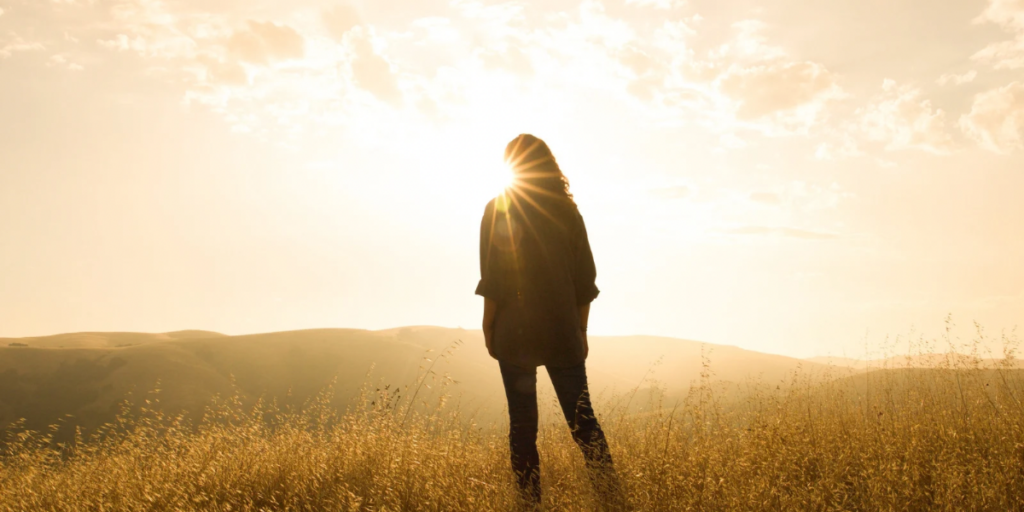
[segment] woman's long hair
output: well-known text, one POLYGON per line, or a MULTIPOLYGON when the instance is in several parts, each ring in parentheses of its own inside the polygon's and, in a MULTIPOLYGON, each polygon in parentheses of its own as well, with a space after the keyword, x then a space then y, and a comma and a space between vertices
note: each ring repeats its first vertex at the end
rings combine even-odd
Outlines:
POLYGON ((528 194, 534 197, 546 197, 566 200, 575 207, 575 202, 571 193, 569 181, 562 172, 556 160, 548 146, 544 141, 532 135, 522 133, 508 144, 505 151, 505 161, 513 171, 515 182, 512 187, 514 193, 528 194))

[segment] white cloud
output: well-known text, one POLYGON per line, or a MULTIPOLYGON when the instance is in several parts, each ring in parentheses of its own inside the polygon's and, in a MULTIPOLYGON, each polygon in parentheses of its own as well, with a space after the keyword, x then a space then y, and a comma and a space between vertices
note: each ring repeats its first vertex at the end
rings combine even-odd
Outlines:
POLYGON ((995 23, 1008 28, 1019 30, 1024 30, 1024 1, 1020 0, 989 0, 988 5, 981 15, 975 19, 975 23, 981 23, 988 22, 995 23))
POLYGON ((226 59, 222 61, 211 57, 204 56, 199 58, 199 62, 203 64, 205 73, 204 79, 208 83, 214 83, 235 86, 243 86, 249 84, 249 76, 245 68, 240 64, 233 60, 226 59))
POLYGON ((845 93, 838 84, 839 77, 820 62, 794 60, 780 47, 769 44, 763 33, 767 25, 757 20, 746 20, 732 24, 735 36, 725 43, 709 51, 705 59, 694 56, 679 65, 694 89, 712 97, 711 101, 714 109, 727 112, 732 119, 724 124, 734 126, 740 125, 773 135, 804 133, 823 119, 828 102, 845 97, 845 93))
MULTIPOLYGON (((606 14, 604 5, 600 2, 592 0, 585 0, 580 4, 578 22, 569 25, 566 29, 564 35, 569 37, 576 45, 583 43, 616 50, 624 48, 627 44, 636 38, 636 34, 629 24, 622 20, 606 14)), ((576 49, 582 49, 578 45, 576 49)))
POLYGON ((258 22, 249 20, 247 29, 236 31, 228 41, 227 46, 230 52, 243 61, 256 64, 268 64, 274 61, 304 58, 305 52, 305 40, 296 30, 286 25, 281 25, 270 22, 258 22))
POLYGON ((632 71, 635 76, 640 77, 655 69, 656 62, 647 52, 633 47, 628 47, 618 54, 618 60, 627 68, 632 71))
POLYGON ((401 103, 403 99, 402 92, 399 86, 397 77, 389 61, 382 56, 375 50, 369 33, 360 30, 351 32, 347 39, 354 53, 351 65, 352 78, 357 86, 371 93, 379 99, 388 103, 395 104, 401 103))
POLYGON ((46 47, 41 43, 37 41, 29 41, 24 39, 16 34, 15 33, 13 39, 9 41, 2 46, 0 46, 0 58, 6 58, 10 57, 16 52, 35 51, 44 50, 46 47))
POLYGON ((740 128, 771 135, 805 134, 824 119, 829 102, 847 96, 839 85, 839 77, 821 63, 794 59, 783 48, 770 44, 764 34, 767 24, 757 20, 745 20, 731 24, 732 35, 725 42, 701 52, 695 51, 701 35, 691 25, 702 19, 691 15, 692 23, 677 21, 664 22, 649 39, 639 37, 614 55, 629 94, 659 107, 659 116, 671 111, 678 117, 698 121, 719 133, 732 134, 722 139, 721 147, 742 147, 734 132, 740 128))
POLYGON ((882 87, 883 91, 877 100, 861 111, 860 127, 865 135, 871 140, 886 142, 886 150, 917 149, 936 154, 947 154, 953 150, 954 144, 951 136, 946 127, 946 114, 943 110, 933 107, 931 101, 923 98, 920 89, 909 86, 898 86, 893 80, 885 80, 882 87))
POLYGON ((322 14, 322 20, 329 33, 337 40, 341 40, 345 33, 362 23, 361 18, 357 10, 352 5, 338 5, 332 9, 325 10, 322 14))
POLYGON ((769 25, 759 20, 750 19, 737 22, 732 25, 733 29, 737 31, 736 37, 717 51, 721 55, 762 61, 787 57, 785 50, 779 47, 768 44, 767 39, 762 33, 769 25))
POLYGON ((776 62, 748 67, 732 67, 718 80, 721 91, 738 102, 737 117, 742 120, 758 119, 782 111, 792 111, 812 105, 812 110, 818 110, 823 102, 839 96, 841 92, 836 83, 836 76, 827 70, 823 65, 812 62, 776 62))
POLYGON ((981 93, 976 96, 970 113, 961 116, 959 123, 961 128, 966 135, 986 149, 999 153, 1009 153, 1015 150, 1024 148, 1024 83, 1014 82, 1006 86, 981 93))
POLYGON ((973 55, 972 59, 991 64, 996 69, 1015 69, 1024 67, 1024 34, 1017 36, 1015 39, 991 44, 985 48, 973 55))
POLYGON ((165 59, 189 58, 195 55, 200 39, 185 33, 178 27, 182 19, 181 15, 169 11, 166 4, 157 0, 121 0, 114 3, 110 9, 111 20, 102 26, 108 34, 97 39, 101 47, 113 50, 134 52, 143 57, 165 59))
POLYGON ((1013 39, 990 44, 972 56, 972 59, 990 64, 997 69, 1015 69, 1024 67, 1024 0, 989 0, 989 4, 983 13, 975 19, 975 23, 993 23, 1016 35, 1013 39))
MULTIPOLYGON (((800 46, 783 45, 772 34, 785 27, 715 12, 713 22, 706 22, 678 0, 575 1, 570 9, 542 8, 521 2, 437 1, 422 13, 403 15, 389 25, 369 3, 341 0, 279 12, 272 22, 245 21, 247 12, 262 12, 163 0, 111 0, 96 3, 95 14, 106 16, 88 29, 61 26, 69 38, 100 39, 103 47, 166 61, 141 64, 147 69, 159 69, 165 79, 182 84, 190 100, 206 103, 226 117, 230 113, 260 132, 257 121, 272 125, 267 106, 305 101, 312 91, 318 99, 304 120, 294 115, 294 123, 346 126, 383 105, 364 101, 372 96, 387 104, 416 106, 449 119, 491 101, 483 90, 542 97, 571 110, 575 97, 623 102, 616 106, 663 124, 706 129, 720 149, 744 147, 758 152, 760 136, 808 135, 816 158, 825 160, 863 155, 866 150, 880 153, 878 144, 866 144, 864 139, 883 140, 888 149, 916 148, 938 153, 951 151, 952 143, 945 125, 947 114, 930 103, 919 92, 898 88, 874 99, 857 113, 836 66, 826 56, 814 61, 799 53, 800 46), (670 13, 659 9, 684 8, 670 13)), ((1013 28, 1019 24, 1006 8, 989 8, 984 20, 1013 28)), ((939 76, 938 84, 956 85, 973 81, 978 71, 939 76)), ((65 40, 46 52, 78 57, 95 45, 86 44, 72 51, 65 40)), ((91 59, 78 60, 94 68, 102 64, 91 59)), ((298 110, 279 109, 282 117, 298 110)))
POLYGON ((165 3, 158 0, 118 0, 111 6, 111 13, 114 20, 121 23, 136 25, 165 26, 174 24, 178 18, 169 12, 165 3))
POLYGON ((49 67, 61 67, 73 71, 80 71, 85 68, 81 65, 75 62, 71 62, 66 54, 55 54, 49 58, 46 65, 49 67))
POLYGON ((141 54, 145 53, 147 48, 146 40, 140 36, 132 38, 125 34, 117 34, 114 38, 105 40, 101 39, 96 41, 101 47, 113 50, 122 51, 134 51, 141 54))
POLYGON ((626 4, 641 7, 653 7, 651 8, 666 10, 684 7, 686 4, 686 0, 626 0, 626 4))
POLYGON ((974 69, 962 74, 951 74, 953 73, 943 74, 939 79, 935 80, 938 85, 943 86, 950 84, 955 85, 960 85, 972 82, 977 77, 977 73, 974 69))

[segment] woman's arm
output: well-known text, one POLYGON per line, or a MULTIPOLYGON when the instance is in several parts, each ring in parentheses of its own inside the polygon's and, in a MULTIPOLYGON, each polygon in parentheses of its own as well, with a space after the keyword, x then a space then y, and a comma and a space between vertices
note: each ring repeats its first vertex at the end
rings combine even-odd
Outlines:
POLYGON ((579 307, 580 327, 582 332, 583 344, 583 351, 584 359, 586 359, 589 353, 589 346, 587 334, 587 329, 589 318, 589 314, 591 305, 588 303, 579 307))
POLYGON ((497 359, 493 347, 493 333, 494 323, 498 307, 498 302, 494 299, 485 297, 484 310, 482 325, 485 341, 485 345, 491 357, 497 359))
POLYGON ((496 267, 499 261, 495 256, 492 237, 495 218, 495 205, 493 200, 487 206, 481 221, 480 240, 480 268, 481 278, 475 293, 485 298, 482 328, 485 340, 485 345, 490 355, 496 359, 493 347, 493 336, 494 324, 498 308, 498 301, 494 298, 500 296, 500 290, 501 286, 500 273, 496 267))
POLYGON ((580 216, 575 244, 575 268, 574 283, 579 315, 579 325, 582 332, 584 360, 589 355, 589 345, 587 331, 591 302, 601 293, 595 284, 596 276, 596 268, 585 225, 582 216, 580 216))
MULTIPOLYGON (((584 221, 580 215, 578 227, 576 231, 574 273, 573 278, 577 303, 580 307, 591 302, 596 299, 600 292, 595 283, 597 272, 584 221)), ((581 317, 584 322, 580 325, 586 326, 586 319, 581 317)))

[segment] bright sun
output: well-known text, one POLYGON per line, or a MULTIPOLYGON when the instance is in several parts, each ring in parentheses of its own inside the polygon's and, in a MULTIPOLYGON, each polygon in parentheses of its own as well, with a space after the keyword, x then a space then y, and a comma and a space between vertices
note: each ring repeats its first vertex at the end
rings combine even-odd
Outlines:
POLYGON ((483 172, 483 181, 482 185, 489 197, 494 197, 501 193, 507 188, 513 184, 514 178, 514 174, 511 167, 500 159, 497 164, 489 167, 483 172))

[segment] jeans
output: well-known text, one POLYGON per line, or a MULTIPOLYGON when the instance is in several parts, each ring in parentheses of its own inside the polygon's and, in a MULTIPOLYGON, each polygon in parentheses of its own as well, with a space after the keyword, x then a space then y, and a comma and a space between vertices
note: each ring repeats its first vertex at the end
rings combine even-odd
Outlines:
MULTIPOLYGON (((566 368, 547 368, 561 408, 574 440, 582 450, 591 480, 603 503, 612 506, 621 499, 618 482, 605 436, 595 416, 591 403, 588 388, 585 364, 566 368)), ((507 398, 510 421, 510 431, 509 436, 512 466, 523 498, 529 502, 539 503, 541 495, 538 452, 536 442, 538 430, 537 377, 537 368, 524 368, 500 361, 500 368, 507 398)))

